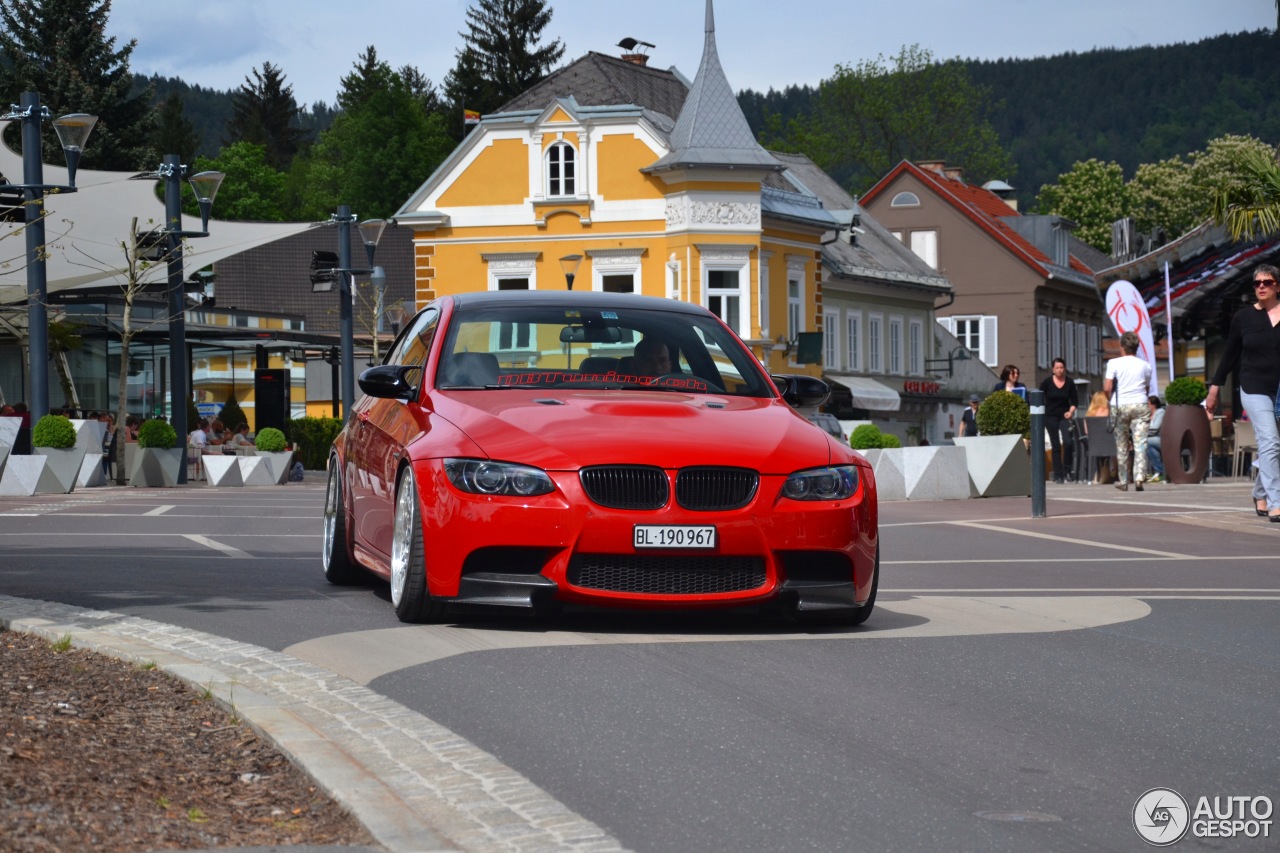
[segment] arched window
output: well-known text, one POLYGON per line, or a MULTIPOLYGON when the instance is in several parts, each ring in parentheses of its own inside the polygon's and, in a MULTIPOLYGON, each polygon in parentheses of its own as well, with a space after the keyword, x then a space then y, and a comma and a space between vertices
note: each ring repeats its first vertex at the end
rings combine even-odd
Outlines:
POLYGON ((895 208, 900 207, 915 207, 920 206, 920 198, 915 194, 908 191, 903 191, 895 195, 891 201, 890 206, 895 208))
POLYGON ((576 195, 576 186, 575 149, 567 143, 557 142, 548 148, 546 154, 546 189, 548 197, 571 197, 576 195))

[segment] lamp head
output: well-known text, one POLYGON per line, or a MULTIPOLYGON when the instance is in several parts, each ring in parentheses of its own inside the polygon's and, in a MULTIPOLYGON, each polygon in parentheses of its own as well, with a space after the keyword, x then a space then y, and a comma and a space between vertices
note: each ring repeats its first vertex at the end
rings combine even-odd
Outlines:
POLYGON ((373 268, 373 260, 376 249, 387 223, 385 219, 368 219, 359 223, 358 227, 366 252, 369 267, 373 268))
POLYGON ((69 185, 74 187, 78 163, 89 135, 96 124, 98 117, 93 115, 78 113, 61 116, 52 122, 67 159, 69 185))
POLYGON ((571 254, 561 257, 559 260, 567 282, 567 289, 572 290, 574 279, 578 269, 583 259, 582 254, 571 254))
POLYGON ((202 230, 207 232, 212 204, 220 186, 225 177, 225 173, 214 171, 204 171, 191 176, 189 182, 193 189, 199 205, 202 223, 202 230))

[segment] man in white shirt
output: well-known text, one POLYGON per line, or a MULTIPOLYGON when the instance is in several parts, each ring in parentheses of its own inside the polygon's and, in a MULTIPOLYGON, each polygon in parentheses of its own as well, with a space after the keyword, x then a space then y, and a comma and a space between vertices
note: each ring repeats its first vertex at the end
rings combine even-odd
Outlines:
POLYGON ((1128 491, 1129 461, 1133 456, 1133 478, 1136 491, 1143 491, 1143 483, 1147 478, 1147 442, 1150 419, 1150 409, 1148 403, 1148 389, 1151 377, 1151 366, 1147 361, 1136 356, 1141 342, 1135 332, 1124 332, 1120 341, 1123 356, 1108 361, 1103 388, 1104 393, 1113 400, 1116 413, 1114 436, 1117 448, 1118 482, 1114 485, 1121 491, 1128 491))

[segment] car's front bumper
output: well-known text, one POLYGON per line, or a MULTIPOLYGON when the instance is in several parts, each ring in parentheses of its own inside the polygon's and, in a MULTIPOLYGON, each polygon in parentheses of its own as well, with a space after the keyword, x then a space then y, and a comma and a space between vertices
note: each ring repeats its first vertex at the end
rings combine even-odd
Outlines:
POLYGON ((678 608, 775 604, 802 611, 856 608, 870 596, 876 546, 875 490, 868 471, 851 499, 827 502, 800 502, 780 498, 783 476, 762 476, 754 500, 742 509, 696 513, 673 504, 652 512, 609 509, 588 500, 575 473, 552 473, 557 491, 545 496, 518 499, 463 493, 450 484, 437 459, 418 463, 429 592, 436 597, 457 603, 536 608, 554 603, 625 607, 678 608), (709 551, 636 550, 633 537, 636 524, 716 526, 717 545, 709 551))

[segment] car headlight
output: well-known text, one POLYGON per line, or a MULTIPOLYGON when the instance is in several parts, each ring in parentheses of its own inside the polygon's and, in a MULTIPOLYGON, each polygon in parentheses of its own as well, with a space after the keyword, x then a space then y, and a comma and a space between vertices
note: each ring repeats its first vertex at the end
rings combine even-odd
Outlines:
POLYGON ((544 471, 529 466, 485 460, 448 458, 444 460, 444 470, 451 483, 460 490, 476 494, 526 497, 551 493, 555 489, 551 479, 544 471))
POLYGON ((783 497, 794 500, 807 501, 831 501, 849 498, 857 491, 859 479, 856 465, 845 465, 811 469, 797 472, 789 476, 785 482, 782 491, 783 497))

